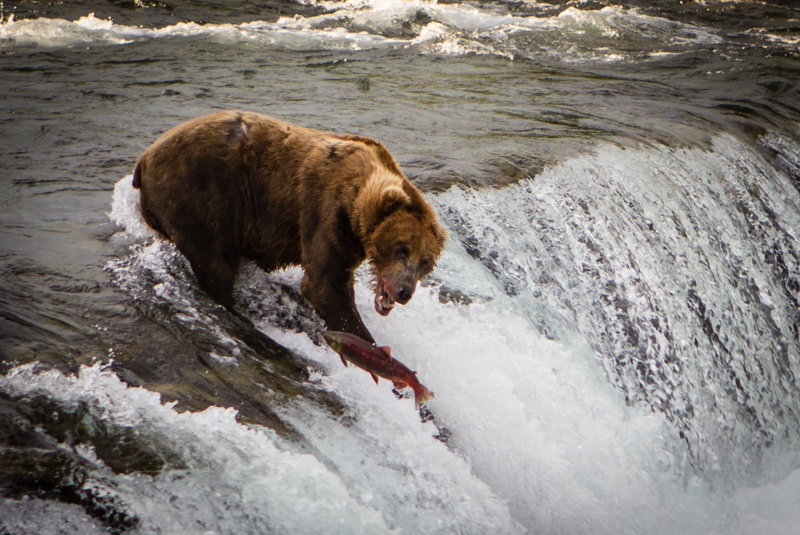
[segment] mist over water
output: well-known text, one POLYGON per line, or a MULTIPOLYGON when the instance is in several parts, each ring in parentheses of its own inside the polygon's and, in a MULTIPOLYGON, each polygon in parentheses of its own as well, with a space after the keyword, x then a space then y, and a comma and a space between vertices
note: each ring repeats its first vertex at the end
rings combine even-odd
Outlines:
POLYGON ((475 3, 375 0, 367 2, 137 4, 128 8, 113 3, 3 4, 0 28, 0 169, 0 524, 7 533, 608 533, 794 533, 800 522, 800 409, 798 332, 800 200, 799 11, 779 2, 475 3), (357 273, 356 301, 369 329, 437 395, 420 414, 411 396, 350 366, 319 342, 322 323, 299 293, 300 268, 267 274, 246 262, 237 281, 235 315, 214 304, 198 287, 186 260, 143 223, 130 177, 136 157, 166 129, 188 118, 228 108, 248 109, 321 130, 364 134, 383 141, 436 208, 452 236, 434 274, 420 286, 411 302, 384 318, 375 314, 367 270, 357 273))

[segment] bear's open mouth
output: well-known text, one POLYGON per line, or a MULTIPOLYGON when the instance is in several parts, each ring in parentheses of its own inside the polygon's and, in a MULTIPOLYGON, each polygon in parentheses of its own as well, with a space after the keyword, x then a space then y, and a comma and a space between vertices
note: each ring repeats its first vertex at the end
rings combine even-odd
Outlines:
POLYGON ((390 295, 386 287, 387 284, 385 280, 382 280, 378 286, 375 297, 375 309, 380 315, 385 316, 389 314, 395 305, 395 301, 390 295))

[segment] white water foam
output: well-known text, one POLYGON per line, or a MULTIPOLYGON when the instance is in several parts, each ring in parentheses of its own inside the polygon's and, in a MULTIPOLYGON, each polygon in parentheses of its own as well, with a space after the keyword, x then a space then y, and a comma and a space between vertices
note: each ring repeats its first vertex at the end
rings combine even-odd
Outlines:
POLYGON ((161 404, 159 395, 140 388, 130 388, 98 364, 82 368, 76 376, 66 376, 56 371, 36 372, 33 366, 20 366, 0 380, 0 388, 11 395, 45 395, 66 405, 87 403, 94 417, 115 426, 133 427, 163 452, 180 458, 188 467, 178 470, 167 470, 154 477, 137 474, 116 476, 104 472, 103 478, 113 480, 116 493, 131 513, 141 518, 140 533, 243 533, 247 532, 316 533, 478 533, 487 528, 494 533, 519 533, 502 504, 470 473, 467 464, 430 436, 431 423, 423 427, 410 407, 392 403, 384 414, 360 414, 359 422, 349 429, 330 421, 332 435, 326 435, 321 444, 333 437, 366 432, 360 440, 350 442, 358 449, 344 449, 344 439, 330 452, 337 469, 309 454, 297 453, 278 446, 273 431, 237 424, 235 410, 212 407, 200 413, 177 413, 171 404, 161 404), (391 442, 376 438, 374 426, 385 420, 384 430, 393 433, 391 442), (377 482, 371 480, 377 476, 388 476, 377 482))
POLYGON ((111 209, 108 213, 109 218, 122 230, 114 235, 114 239, 132 242, 146 241, 156 237, 156 233, 147 224, 141 216, 139 201, 139 192, 133 186, 133 174, 124 177, 115 184, 112 200, 111 209))
POLYGON ((291 50, 358 50, 397 46, 403 46, 402 42, 363 32, 349 32, 344 28, 315 29, 295 22, 291 19, 282 19, 278 23, 256 22, 238 25, 228 24, 215 24, 181 23, 157 29, 152 29, 115 24, 110 20, 98 19, 91 13, 74 22, 57 19, 29 19, 18 21, 11 19, 0 25, 0 48, 12 46, 67 47, 97 43, 117 45, 152 39, 201 37, 220 44, 249 46, 291 50))
POLYGON ((665 412, 686 437, 691 450, 691 462, 719 485, 729 478, 744 482, 760 472, 764 448, 796 447, 797 389, 792 378, 800 376, 800 357, 792 340, 796 311, 800 217, 800 197, 788 177, 774 170, 752 149, 728 135, 715 137, 711 150, 658 148, 633 150, 604 145, 594 155, 574 158, 530 180, 499 190, 472 191, 454 188, 436 199, 456 233, 478 251, 499 293, 512 294, 521 314, 563 340, 580 333, 596 349, 610 380, 617 384, 633 404, 643 400, 665 412))
POLYGON ((83 508, 77 505, 38 499, 26 496, 18 500, 7 498, 0 499, 0 525, 4 533, 15 534, 58 535, 72 534, 89 535, 107 535, 108 531, 96 520, 88 516, 83 508))
POLYGON ((68 47, 95 43, 121 45, 143 40, 198 37, 220 44, 286 50, 365 50, 387 48, 408 48, 423 53, 447 55, 492 54, 509 58, 534 55, 544 51, 570 61, 614 60, 615 54, 624 57, 626 52, 618 51, 599 55, 594 53, 597 38, 618 42, 644 40, 669 45, 690 43, 703 45, 719 43, 721 39, 711 30, 640 14, 634 9, 625 9, 615 6, 595 11, 585 11, 570 7, 556 16, 545 18, 497 13, 465 4, 442 4, 421 0, 373 0, 369 2, 320 3, 331 12, 311 17, 283 17, 275 22, 258 21, 240 24, 213 24, 181 23, 157 29, 127 26, 96 18, 92 13, 73 22, 57 19, 8 20, 0 25, 0 48, 19 47, 68 47), (515 39, 522 33, 534 42, 533 47, 515 44, 515 39), (416 22, 420 15, 432 21, 422 25, 416 22), (395 37, 410 32, 412 37, 395 37))
POLYGON ((85 367, 76 376, 66 376, 56 371, 36 373, 33 366, 21 366, 0 379, 0 388, 12 395, 44 395, 68 405, 86 401, 97 418, 118 426, 135 428, 146 435, 164 450, 179 455, 188 467, 188 471, 166 472, 154 477, 139 475, 118 476, 113 478, 120 496, 143 521, 141 533, 240 533, 255 530, 270 531, 275 528, 292 533, 372 533, 389 531, 379 512, 364 506, 351 498, 342 482, 313 456, 278 449, 269 431, 236 424, 235 410, 212 407, 200 413, 177 413, 171 404, 162 404, 159 394, 139 388, 129 388, 112 373, 97 365, 85 367))

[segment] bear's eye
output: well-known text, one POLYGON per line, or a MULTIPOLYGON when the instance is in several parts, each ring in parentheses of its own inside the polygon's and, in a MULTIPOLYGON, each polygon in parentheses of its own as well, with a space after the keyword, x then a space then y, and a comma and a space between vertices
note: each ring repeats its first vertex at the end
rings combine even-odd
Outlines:
POLYGON ((430 260, 426 258, 426 259, 421 260, 420 264, 420 268, 424 271, 426 271, 430 268, 431 264, 430 260))
POLYGON ((394 249, 394 256, 398 259, 406 259, 409 255, 409 251, 408 247, 404 244, 398 244, 394 249))

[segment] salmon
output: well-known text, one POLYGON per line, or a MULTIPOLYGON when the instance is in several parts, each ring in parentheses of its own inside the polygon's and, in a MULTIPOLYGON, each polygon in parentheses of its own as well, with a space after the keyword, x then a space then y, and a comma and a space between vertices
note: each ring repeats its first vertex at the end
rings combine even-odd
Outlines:
POLYGON ((391 356, 390 348, 378 346, 350 333, 335 331, 324 331, 323 336, 331 348, 339 354, 345 366, 347 366, 347 361, 371 373, 376 383, 380 377, 393 382, 396 388, 410 387, 414 391, 416 407, 433 398, 434 394, 418 381, 416 373, 391 356))

